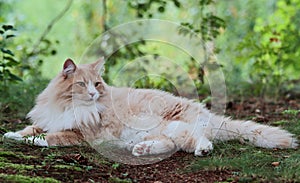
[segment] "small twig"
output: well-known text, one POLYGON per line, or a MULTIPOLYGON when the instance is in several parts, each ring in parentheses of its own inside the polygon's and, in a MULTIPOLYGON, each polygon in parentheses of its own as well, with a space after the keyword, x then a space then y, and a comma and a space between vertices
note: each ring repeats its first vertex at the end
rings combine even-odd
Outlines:
POLYGON ((28 55, 28 57, 36 54, 36 51, 41 43, 45 38, 47 35, 51 30, 56 22, 58 22, 65 14, 70 8, 72 3, 73 3, 73 0, 69 0, 64 9, 49 23, 46 29, 45 29, 43 33, 38 40, 34 45, 32 50, 28 55))

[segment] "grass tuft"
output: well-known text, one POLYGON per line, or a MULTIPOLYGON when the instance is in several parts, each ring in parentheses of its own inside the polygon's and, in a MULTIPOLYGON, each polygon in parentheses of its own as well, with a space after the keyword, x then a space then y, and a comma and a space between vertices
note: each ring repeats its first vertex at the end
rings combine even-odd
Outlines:
POLYGON ((249 146, 242 145, 236 142, 229 142, 228 144, 222 143, 217 144, 213 153, 209 157, 199 158, 189 166, 189 171, 208 170, 230 170, 236 173, 234 175, 239 177, 239 181, 244 182, 244 181, 248 182, 249 179, 254 180, 258 179, 261 180, 267 180, 276 182, 279 181, 300 181, 300 150, 279 150, 265 149, 249 146), (274 166, 274 162, 276 162, 277 166, 274 166))
POLYGON ((3 180, 5 182, 11 182, 34 183, 60 183, 60 181, 58 181, 52 178, 36 177, 32 177, 20 175, 12 175, 0 173, 0 180, 3 180))

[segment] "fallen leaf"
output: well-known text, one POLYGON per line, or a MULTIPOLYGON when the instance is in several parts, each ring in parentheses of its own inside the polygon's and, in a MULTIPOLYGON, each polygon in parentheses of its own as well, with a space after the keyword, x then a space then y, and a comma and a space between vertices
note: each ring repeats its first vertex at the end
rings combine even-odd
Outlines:
POLYGON ((280 162, 273 162, 271 163, 273 167, 274 165, 276 167, 280 165, 280 162))

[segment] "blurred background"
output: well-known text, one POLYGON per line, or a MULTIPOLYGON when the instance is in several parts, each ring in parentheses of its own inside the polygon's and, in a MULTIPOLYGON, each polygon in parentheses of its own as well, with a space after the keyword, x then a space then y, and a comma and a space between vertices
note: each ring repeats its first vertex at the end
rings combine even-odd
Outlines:
MULTIPOLYGON (((192 79, 195 85, 195 91, 187 91, 184 95, 188 97, 191 92, 195 92, 203 99, 209 99, 210 91, 205 73, 218 68, 222 69, 225 76, 228 100, 245 100, 254 97, 270 101, 284 100, 298 97, 300 93, 299 83, 300 73, 300 34, 299 30, 300 22, 300 0, 262 0, 258 1, 244 0, 225 0, 221 1, 205 0, 184 1, 184 0, 94 0, 79 1, 75 0, 51 1, 29 0, 0 0, 0 93, 0 108, 2 117, 8 115, 24 116, 33 105, 36 96, 57 73, 61 71, 64 60, 70 57, 78 64, 90 44, 105 32, 121 24, 132 21, 152 18, 170 21, 178 23, 178 34, 190 38, 196 35, 203 41, 204 59, 200 64, 187 54, 180 52, 170 45, 145 41, 141 36, 141 41, 123 47, 109 56, 107 42, 110 47, 117 47, 121 45, 122 35, 114 35, 113 31, 108 33, 113 35, 104 39, 106 44, 101 40, 103 44, 90 53, 97 57, 103 56, 107 57, 106 69, 104 77, 109 84, 113 84, 112 79, 124 65, 138 58, 144 58, 144 62, 140 65, 138 70, 146 73, 152 70, 158 69, 157 64, 166 54, 172 63, 161 68, 160 77, 150 76, 143 77, 133 83, 133 87, 157 88, 176 93, 176 83, 184 86, 187 79, 192 79), (179 67, 184 70, 188 78, 177 72, 179 67), (167 79, 169 74, 175 79, 171 82, 167 79)), ((133 72, 124 72, 124 78, 129 77, 133 72)), ((125 83, 116 83, 121 86, 125 83)))

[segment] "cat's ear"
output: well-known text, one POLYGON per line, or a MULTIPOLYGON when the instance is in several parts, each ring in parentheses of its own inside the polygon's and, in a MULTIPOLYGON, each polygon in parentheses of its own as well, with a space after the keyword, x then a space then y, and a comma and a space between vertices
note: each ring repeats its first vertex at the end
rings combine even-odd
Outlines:
POLYGON ((69 58, 64 62, 63 69, 63 75, 66 79, 71 73, 72 75, 75 71, 77 67, 76 66, 74 62, 69 58))
POLYGON ((102 58, 99 58, 96 62, 92 64, 93 69, 99 72, 100 76, 101 75, 104 73, 105 67, 104 66, 105 62, 104 57, 100 57, 102 58))

